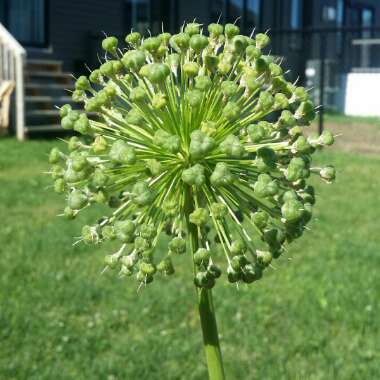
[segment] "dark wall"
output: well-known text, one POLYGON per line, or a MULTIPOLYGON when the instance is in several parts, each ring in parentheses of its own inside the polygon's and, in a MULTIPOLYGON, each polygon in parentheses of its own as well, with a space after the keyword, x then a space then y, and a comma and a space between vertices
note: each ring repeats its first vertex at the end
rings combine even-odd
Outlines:
POLYGON ((28 49, 28 56, 32 58, 47 58, 63 60, 65 70, 72 71, 80 71, 89 55, 89 50, 93 48, 91 45, 90 35, 104 31, 109 35, 115 34, 119 35, 124 33, 123 26, 123 0, 50 0, 49 5, 49 12, 48 23, 49 35, 48 48, 44 49, 28 49))

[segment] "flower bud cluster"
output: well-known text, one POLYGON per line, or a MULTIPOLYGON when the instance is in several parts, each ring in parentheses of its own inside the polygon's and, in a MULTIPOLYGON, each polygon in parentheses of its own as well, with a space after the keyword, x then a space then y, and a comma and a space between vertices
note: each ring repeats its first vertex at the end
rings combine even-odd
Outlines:
POLYGON ((303 132, 315 117, 315 109, 305 89, 288 81, 277 59, 265 52, 270 41, 268 35, 243 36, 236 25, 209 24, 207 28, 195 22, 184 26, 178 34, 163 33, 146 38, 135 32, 128 34, 123 47, 115 37, 106 37, 102 43, 106 60, 87 77, 81 76, 76 82, 73 100, 82 104, 83 111, 74 110, 69 104, 60 108, 62 128, 77 132, 81 137, 75 135, 68 140, 66 153, 54 148, 49 157, 55 192, 66 194, 65 217, 74 219, 81 211, 95 204, 106 206, 110 211, 95 224, 83 226, 81 240, 88 244, 98 244, 108 241, 118 242, 121 249, 105 258, 106 268, 117 269, 121 276, 134 276, 140 285, 152 282, 156 273, 173 275, 176 256, 190 251, 195 267, 194 282, 197 287, 211 289, 220 276, 233 283, 251 283, 261 278, 266 268, 285 251, 288 244, 302 235, 311 217, 315 199, 314 188, 307 183, 310 176, 318 175, 328 184, 336 178, 333 166, 312 167, 312 156, 315 151, 333 144, 334 136, 327 130, 321 136, 303 132), (170 236, 166 251, 156 249, 163 234, 170 236))

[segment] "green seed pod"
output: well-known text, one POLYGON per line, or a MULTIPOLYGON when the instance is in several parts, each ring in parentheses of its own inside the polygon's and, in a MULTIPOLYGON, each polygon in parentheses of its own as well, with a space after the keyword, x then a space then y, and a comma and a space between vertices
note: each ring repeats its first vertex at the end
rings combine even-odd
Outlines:
POLYGON ((198 272, 195 277, 194 282, 196 286, 201 288, 210 289, 215 285, 215 279, 209 276, 208 276, 207 272, 198 272))
POLYGON ((195 77, 195 88, 201 91, 205 91, 209 89, 212 85, 212 82, 210 77, 206 76, 199 76, 195 77))
POLYGON ((148 159, 146 162, 146 166, 149 172, 152 176, 156 176, 160 174, 162 171, 161 162, 155 159, 148 159))
POLYGON ((50 152, 49 157, 49 163, 54 164, 58 163, 65 158, 63 154, 59 149, 54 147, 50 152))
POLYGON ((84 113, 82 113, 78 119, 78 120, 75 121, 74 126, 74 130, 82 134, 83 135, 88 134, 90 127, 89 119, 88 119, 86 114, 84 113))
POLYGON ((259 109, 263 111, 267 111, 274 106, 275 102, 275 100, 272 95, 268 92, 266 91, 262 91, 259 96, 258 105, 259 109))
POLYGON ((190 154, 193 159, 199 159, 205 157, 207 153, 208 153, 215 147, 215 143, 214 139, 210 137, 200 130, 195 130, 197 131, 192 132, 191 137, 190 147, 189 150, 190 154))
POLYGON ((152 282, 153 282, 154 279, 152 275, 149 275, 144 273, 140 271, 136 273, 136 279, 139 283, 148 284, 152 282))
POLYGON ((223 75, 227 75, 231 70, 232 69, 232 65, 228 62, 224 61, 219 61, 218 65, 217 66, 218 71, 223 75))
POLYGON ((190 38, 188 34, 186 33, 178 33, 180 34, 173 35, 169 42, 170 44, 173 48, 174 49, 178 51, 185 51, 189 46, 190 38))
POLYGON ((229 24, 231 23, 227 24, 226 24, 224 28, 224 31, 227 38, 232 39, 233 37, 238 35, 240 31, 239 27, 233 24, 229 24))
POLYGON ((281 76, 283 73, 283 71, 281 67, 277 64, 273 62, 272 62, 268 65, 271 76, 274 77, 281 76))
POLYGON ((162 93, 155 93, 152 99, 152 107, 155 109, 160 109, 164 108, 167 104, 167 100, 166 95, 165 95, 162 93))
POLYGON ((182 254, 186 252, 186 242, 183 238, 177 237, 176 237, 170 241, 168 245, 170 252, 174 253, 175 254, 182 254))
POLYGON ((170 68, 166 64, 160 63, 154 63, 149 65, 149 68, 147 73, 147 77, 151 83, 156 84, 163 82, 170 73, 170 68))
POLYGON ((149 249, 150 247, 150 242, 146 239, 140 236, 139 236, 135 238, 134 245, 135 249, 138 253, 143 252, 149 249))
POLYGON ((230 135, 226 137, 226 138, 219 146, 221 151, 225 154, 230 157, 237 158, 241 158, 245 155, 245 150, 243 146, 242 146, 238 137, 233 135, 230 135))
POLYGON ((153 195, 152 190, 151 190, 146 182, 137 182, 133 187, 132 191, 133 199, 134 203, 138 204, 140 206, 145 206, 149 204, 152 200, 153 199, 153 195))
POLYGON ((113 254, 114 255, 109 255, 105 256, 104 262, 109 268, 114 269, 118 266, 119 261, 119 257, 118 256, 113 254))
POLYGON ((189 90, 186 95, 186 98, 189 104, 192 108, 196 108, 199 107, 202 102, 203 97, 203 93, 200 90, 196 89, 192 89, 194 90, 189 90))
POLYGON ((88 166, 88 162, 86 157, 85 156, 76 154, 72 159, 72 167, 75 171, 79 172, 87 168, 88 166))
POLYGON ((241 112, 241 110, 237 103, 230 101, 229 101, 224 108, 222 112, 224 117, 229 121, 234 121, 238 119, 241 112))
POLYGON ((259 266, 255 266, 251 264, 247 264, 242 271, 242 280, 246 283, 251 283, 258 280, 262 277, 262 271, 259 266))
POLYGON ((160 46, 161 44, 161 40, 157 37, 149 37, 144 40, 142 44, 142 48, 146 50, 152 54, 154 54, 160 46))
POLYGON ((318 140, 318 141, 320 145, 329 146, 333 144, 334 142, 334 136, 331 131, 327 130, 324 130, 320 136, 318 140))
POLYGON ((74 102, 79 103, 84 101, 85 99, 85 92, 81 90, 74 90, 71 97, 74 102))
POLYGON ((190 214, 189 218, 190 222, 198 226, 202 226, 206 224, 208 220, 209 215, 207 210, 203 208, 198 208, 190 214))
POLYGON ((103 239, 108 241, 109 240, 114 240, 116 239, 116 235, 113 226, 107 225, 103 227, 102 227, 101 231, 101 235, 103 239))
POLYGON ((143 66, 146 62, 146 56, 144 52, 140 50, 136 50, 132 51, 127 51, 123 56, 121 60, 122 64, 128 69, 138 72, 143 66))
POLYGON ((326 166, 320 170, 320 177, 326 181, 326 182, 330 183, 334 181, 336 176, 335 169, 333 166, 326 166))
POLYGON ((94 69, 89 76, 90 83, 91 82, 95 84, 101 84, 102 80, 101 75, 101 73, 99 69, 94 69))
POLYGON ((154 142, 159 146, 172 153, 177 153, 180 149, 180 140, 178 136, 171 135, 165 131, 158 129, 154 136, 154 142))
POLYGON ((114 224, 114 231, 117 238, 121 241, 125 243, 130 243, 133 238, 135 230, 135 223, 130 220, 126 220, 122 221, 116 221, 114 224))
POLYGON ((96 169, 93 174, 92 181, 93 185, 98 188, 106 186, 109 180, 108 174, 107 176, 102 169, 96 169))
POLYGON ((276 93, 274 97, 274 108, 277 110, 282 110, 286 109, 289 105, 289 103, 288 99, 284 94, 280 93, 276 93))
POLYGON ((199 248, 194 254, 194 255, 193 259, 195 264, 198 266, 204 265, 207 266, 210 258, 211 256, 210 251, 209 251, 204 248, 199 248))
POLYGON ((208 54, 204 56, 204 63, 207 69, 212 72, 218 67, 219 60, 217 56, 209 54, 208 54))
POLYGON ((63 210, 63 214, 65 217, 66 218, 70 220, 74 219, 76 215, 75 211, 73 210, 69 207, 65 207, 64 212, 63 210))
POLYGON ((141 236, 142 237, 150 241, 151 240, 155 237, 157 232, 155 226, 152 224, 145 223, 141 225, 140 228, 139 232, 141 236))
POLYGON ((61 107, 59 113, 60 111, 60 117, 63 118, 69 114, 72 110, 72 108, 70 104, 66 104, 61 107))
POLYGON ((201 122, 201 131, 206 134, 206 135, 211 136, 216 133, 217 127, 217 123, 212 121, 207 121, 207 120, 201 122))
POLYGON ((55 180, 54 185, 54 191, 58 193, 64 193, 66 189, 65 181, 61 178, 59 178, 55 180))
POLYGON ((130 165, 135 163, 136 161, 136 156, 135 149, 132 147, 128 146, 126 142, 122 140, 116 140, 112 145, 109 154, 109 156, 112 162, 116 164, 126 164, 130 165))
POLYGON ((189 77, 194 77, 198 74, 199 70, 199 65, 195 62, 188 62, 183 65, 183 70, 185 74, 189 77))
POLYGON ((257 34, 255 38, 256 42, 256 47, 260 49, 261 49, 265 47, 270 43, 270 39, 267 34, 260 33, 258 34, 257 34))
POLYGON ((216 23, 212 23, 208 25, 208 31, 211 37, 216 38, 223 34, 223 29, 224 29, 222 25, 216 23))
POLYGON ((68 150, 71 152, 75 151, 81 147, 83 145, 77 136, 73 136, 69 139, 68 144, 68 150))
POLYGON ((230 250, 233 255, 239 255, 244 254, 246 250, 246 246, 244 242, 241 240, 236 240, 231 243, 231 245, 230 250))
POLYGON ((221 219, 225 217, 226 216, 228 212, 227 208, 224 204, 220 203, 212 203, 210 207, 211 212, 213 216, 217 219, 221 219))
POLYGON ((247 39, 244 37, 246 36, 238 35, 234 37, 233 38, 232 40, 233 52, 237 54, 242 54, 245 50, 247 46, 247 39))
POLYGON ((303 158, 299 157, 295 157, 291 159, 291 160, 285 173, 285 176, 288 181, 294 182, 300 179, 304 178, 308 175, 308 171, 306 168, 306 164, 303 158))
POLYGON ((292 144, 292 151, 293 151, 297 153, 309 153, 312 147, 304 136, 299 136, 296 141, 292 144))
POLYGON ((85 76, 81 76, 76 80, 75 85, 76 90, 86 91, 92 88, 89 81, 87 77, 85 76))
POLYGON ((253 214, 251 218, 252 222, 261 230, 262 230, 267 226, 269 218, 269 215, 264 211, 258 211, 253 214))
POLYGON ((252 124, 247 127, 247 131, 252 142, 254 143, 258 143, 262 141, 268 136, 267 131, 262 125, 254 124, 252 124))
POLYGON ((141 34, 137 32, 133 32, 129 34, 125 37, 125 39, 126 43, 130 44, 134 46, 136 46, 140 44, 141 38, 141 34))
POLYGON ((271 262, 273 258, 272 253, 268 251, 263 251, 257 250, 256 253, 257 262, 260 266, 267 267, 271 262))
POLYGON ((216 265, 215 264, 211 264, 207 269, 207 274, 213 278, 215 279, 219 278, 222 274, 222 272, 220 268, 216 265))
POLYGON ((54 165, 51 169, 51 175, 54 180, 63 177, 65 172, 64 173, 64 169, 60 166, 58 165, 54 165))
POLYGON ((282 217, 288 222, 295 222, 299 220, 300 220, 303 215, 303 207, 302 203, 296 200, 289 200, 285 202, 281 208, 282 217))
POLYGON ((183 170, 182 175, 181 177, 183 182, 188 184, 189 185, 194 185, 198 187, 202 186, 203 185, 205 181, 204 168, 203 166, 199 164, 195 164, 195 165, 187 169, 183 170))
POLYGON ((192 36, 189 43, 191 48, 197 53, 199 53, 205 48, 206 48, 209 42, 207 37, 202 35, 196 34, 194 35, 192 35, 192 36))
POLYGON ((278 122, 281 127, 283 126, 284 127, 290 128, 296 125, 296 120, 293 114, 288 110, 283 110, 280 117, 279 116, 278 122))
POLYGON ((174 269, 173 264, 170 258, 168 257, 167 257, 161 261, 157 266, 157 270, 162 273, 166 275, 170 275, 174 274, 174 269))
POLYGON ((104 39, 103 38, 102 44, 102 48, 107 52, 111 53, 115 53, 118 45, 118 39, 115 37, 111 36, 104 39))
POLYGON ((241 254, 237 254, 239 255, 234 256, 231 261, 231 266, 234 271, 239 271, 248 263, 248 259, 243 255, 241 254))
POLYGON ((184 32, 188 34, 189 36, 193 36, 194 35, 199 34, 201 25, 197 23, 188 23, 185 27, 184 32))
POLYGON ((228 267, 227 272, 227 276, 228 280, 230 283, 234 283, 238 282, 241 278, 242 274, 240 271, 234 271, 232 267, 228 267))
POLYGON ((67 116, 64 116, 61 121, 61 125, 63 129, 68 130, 73 129, 74 127, 74 121, 67 116))
POLYGON ((143 88, 139 86, 134 88, 133 88, 130 93, 130 100, 133 102, 138 102, 145 101, 147 98, 147 94, 144 88, 143 88))
POLYGON ((231 81, 223 81, 221 84, 221 88, 224 95, 228 97, 231 97, 237 94, 238 90, 238 86, 235 82, 231 81))
POLYGON ((231 185, 233 182, 235 178, 228 168, 228 165, 222 162, 218 162, 220 163, 217 163, 213 172, 211 176, 210 177, 210 182, 215 186, 231 185))
POLYGON ((180 64, 180 55, 176 53, 172 53, 167 56, 167 60, 166 62, 169 66, 173 72, 176 72, 178 67, 180 64))
POLYGON ((100 136, 96 136, 94 141, 92 145, 92 149, 95 154, 101 154, 106 152, 108 147, 108 143, 106 139, 103 136, 99 135, 100 136))
POLYGON ((78 210, 82 208, 87 205, 88 201, 87 197, 82 191, 78 190, 74 190, 69 194, 68 199, 68 205, 70 208, 74 210, 78 210))
POLYGON ((261 50, 256 47, 252 45, 250 45, 246 47, 246 55, 249 60, 253 60, 259 58, 261 55, 261 50))
POLYGON ((144 122, 144 119, 140 113, 137 109, 131 109, 126 116, 126 118, 125 118, 128 124, 131 124, 139 126, 143 126, 144 122))

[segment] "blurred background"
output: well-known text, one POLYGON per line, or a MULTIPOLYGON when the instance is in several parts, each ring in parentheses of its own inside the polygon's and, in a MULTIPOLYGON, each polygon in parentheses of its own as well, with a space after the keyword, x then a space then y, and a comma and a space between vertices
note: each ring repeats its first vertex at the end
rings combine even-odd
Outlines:
POLYGON ((277 264, 276 269, 254 286, 236 288, 221 280, 214 293, 228 379, 346 379, 375 380, 380 378, 380 335, 378 322, 380 285, 379 267, 380 159, 380 0, 374 0, 58 0, 0 0, 0 217, 0 379, 205 379, 206 375, 191 276, 185 269, 169 282, 164 279, 137 293, 134 282, 109 274, 100 275, 107 247, 96 249, 72 244, 82 225, 94 218, 93 211, 70 224, 59 217, 64 203, 51 189, 51 180, 43 173, 48 170, 47 155, 52 146, 65 146, 55 138, 61 134, 57 107, 71 101, 69 90, 74 88, 74 77, 97 67, 104 34, 123 38, 132 28, 143 33, 176 32, 185 21, 237 23, 244 34, 267 31, 273 40, 268 53, 281 58, 284 68, 291 68, 288 77, 309 88, 314 102, 322 106, 312 129, 330 128, 339 137, 333 148, 317 155, 317 164, 333 163, 339 171, 336 184, 328 186, 316 183, 319 198, 311 228, 277 264))

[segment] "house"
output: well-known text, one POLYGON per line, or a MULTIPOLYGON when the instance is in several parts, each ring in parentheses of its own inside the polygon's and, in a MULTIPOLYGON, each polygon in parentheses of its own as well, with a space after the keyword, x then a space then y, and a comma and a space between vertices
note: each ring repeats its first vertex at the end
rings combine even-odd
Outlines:
POLYGON ((16 78, 16 94, 18 114, 18 137, 23 138, 24 134, 36 131, 53 131, 59 128, 58 111, 53 107, 70 101, 67 90, 73 87, 72 73, 78 75, 86 71, 86 65, 92 69, 98 65, 98 56, 102 54, 99 46, 104 34, 122 37, 131 30, 159 32, 163 25, 169 32, 175 32, 184 21, 196 20, 205 24, 219 20, 223 22, 237 22, 244 33, 250 33, 253 28, 263 31, 271 29, 274 38, 272 53, 284 57, 295 73, 299 73, 302 81, 306 83, 308 79, 305 73, 318 69, 322 49, 326 62, 337 70, 349 71, 356 62, 369 67, 379 58, 369 46, 359 46, 358 56, 353 56, 352 39, 369 39, 375 36, 372 27, 380 26, 380 4, 377 0, 169 0, 2 0, 0 4, 0 23, 4 26, 0 31, 0 56, 3 63, 0 67, 0 79, 16 78), (326 38, 324 48, 320 48, 320 34, 318 30, 324 28, 334 29, 326 38), (349 32, 334 30, 347 27, 363 28, 359 31, 349 32))

